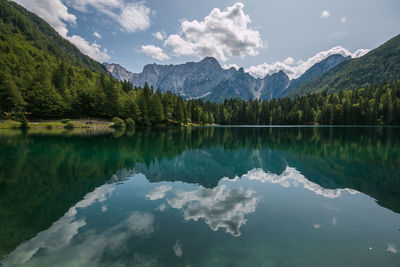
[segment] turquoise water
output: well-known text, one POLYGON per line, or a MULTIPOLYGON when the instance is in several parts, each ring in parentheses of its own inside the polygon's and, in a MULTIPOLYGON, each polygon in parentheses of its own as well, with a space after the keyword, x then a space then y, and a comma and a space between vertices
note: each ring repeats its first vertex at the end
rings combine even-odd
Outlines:
POLYGON ((207 127, 201 128, 176 128, 108 134, 82 133, 53 134, 49 132, 35 133, 0 132, 0 249, 3 266, 286 266, 400 266, 400 128, 260 127, 207 127))

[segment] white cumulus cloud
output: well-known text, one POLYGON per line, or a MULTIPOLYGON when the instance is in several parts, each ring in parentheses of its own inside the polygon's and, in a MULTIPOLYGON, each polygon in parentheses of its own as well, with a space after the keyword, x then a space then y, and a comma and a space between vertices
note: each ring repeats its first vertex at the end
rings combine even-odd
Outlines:
POLYGON ((144 45, 141 47, 141 51, 147 55, 152 57, 153 58, 160 60, 160 61, 167 60, 170 58, 167 54, 165 54, 162 48, 152 45, 144 45))
POLYGON ((285 64, 289 65, 294 63, 294 59, 292 57, 288 57, 282 62, 285 64))
POLYGON ((237 70, 240 68, 237 64, 226 64, 222 65, 222 68, 225 69, 229 69, 233 67, 234 68, 237 70))
POLYGON ((158 32, 156 32, 152 34, 156 39, 161 40, 161 41, 165 39, 166 35, 164 32, 156 31, 158 32))
POLYGON ((329 11, 325 10, 323 10, 320 16, 321 19, 323 19, 327 18, 331 15, 329 11))
POLYGON ((101 39, 102 37, 99 33, 95 31, 93 34, 95 37, 101 39))
POLYGON ((68 29, 66 23, 76 24, 76 16, 68 12, 68 8, 59 0, 14 0, 43 19, 53 27, 60 35, 68 40, 79 48, 81 52, 100 62, 107 61, 110 57, 107 53, 107 49, 102 49, 101 46, 95 43, 90 43, 86 40, 80 36, 76 35, 68 36, 68 29))
POLYGON ((355 59, 364 55, 370 51, 369 49, 359 49, 352 53, 348 50, 339 45, 328 50, 320 52, 304 61, 302 60, 295 63, 293 58, 287 57, 283 62, 279 61, 274 63, 263 63, 259 65, 249 67, 245 71, 257 78, 262 78, 266 76, 280 71, 284 71, 288 75, 290 79, 298 78, 300 76, 311 67, 315 64, 322 61, 330 56, 335 54, 339 54, 345 56, 350 56, 355 59))
POLYGON ((181 29, 180 33, 170 35, 164 43, 164 47, 170 47, 176 56, 187 55, 196 56, 201 58, 207 56, 212 56, 224 62, 231 56, 258 55, 257 49, 264 46, 258 31, 250 29, 248 25, 251 21, 249 16, 243 12, 244 5, 241 3, 237 3, 232 6, 228 7, 224 10, 215 7, 202 21, 192 20, 194 21, 184 20, 181 23, 181 29))
POLYGON ((127 32, 134 32, 138 30, 146 30, 150 25, 150 19, 149 15, 151 10, 146 6, 145 6, 143 2, 139 2, 137 3, 129 3, 122 8, 122 12, 117 18, 117 20, 121 25, 127 32))
POLYGON ((43 19, 53 27, 60 35, 64 37, 67 35, 68 31, 67 27, 65 23, 76 24, 76 16, 68 12, 68 8, 59 0, 13 0, 17 3, 23 6, 43 19))
POLYGON ((73 35, 71 36, 67 36, 66 39, 68 40, 79 48, 81 52, 98 61, 101 62, 107 61, 110 57, 107 53, 107 49, 101 49, 101 46, 96 43, 89 43, 88 41, 81 37, 77 35, 73 35))
POLYGON ((129 2, 125 0, 68 0, 67 4, 76 9, 82 12, 89 12, 89 7, 93 8, 97 11, 109 16, 120 24, 123 29, 127 32, 132 33, 141 30, 146 30, 150 25, 150 10, 143 1, 132 2, 132 1, 129 2))
POLYGON ((96 9, 100 9, 109 8, 107 9, 114 8, 118 8, 123 6, 125 1, 121 0, 66 0, 67 4, 78 10, 82 12, 87 12, 88 10, 88 6, 92 6, 96 9))

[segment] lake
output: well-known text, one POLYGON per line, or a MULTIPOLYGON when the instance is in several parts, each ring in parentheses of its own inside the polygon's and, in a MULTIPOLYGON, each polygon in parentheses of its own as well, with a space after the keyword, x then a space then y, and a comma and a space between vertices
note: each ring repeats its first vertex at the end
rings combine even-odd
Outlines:
POLYGON ((51 133, 52 131, 35 132, 1 131, 0 139, 0 266, 47 266, 400 266, 400 128, 376 127, 190 127, 185 128, 151 129, 112 133, 80 132, 51 133))

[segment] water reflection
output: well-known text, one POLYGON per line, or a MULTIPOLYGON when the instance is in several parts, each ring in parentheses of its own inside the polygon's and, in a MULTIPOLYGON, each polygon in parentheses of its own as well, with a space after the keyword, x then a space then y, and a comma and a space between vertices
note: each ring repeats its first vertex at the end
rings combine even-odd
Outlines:
POLYGON ((255 191, 251 190, 245 190, 242 188, 236 189, 230 189, 225 186, 227 185, 220 185, 213 189, 209 189, 201 187, 198 189, 190 191, 179 191, 175 192, 175 195, 167 200, 168 204, 173 208, 182 210, 185 221, 204 219, 204 222, 214 231, 218 231, 219 228, 225 229, 226 232, 236 237, 241 235, 240 227, 246 223, 245 215, 249 213, 254 213, 257 205, 258 199, 255 195, 255 191))
MULTIPOLYGON (((352 218, 342 215, 346 206, 352 214, 359 211, 360 192, 349 189, 327 189, 310 181, 296 169, 288 166, 280 175, 254 168, 241 176, 220 179, 217 186, 213 188, 176 182, 162 183, 150 183, 146 177, 140 174, 132 174, 132 171, 122 170, 112 176, 113 183, 104 184, 88 194, 71 208, 47 230, 41 232, 35 237, 20 245, 1 262, 5 266, 25 265, 30 266, 105 266, 114 265, 127 266, 144 264, 148 266, 170 265, 174 266, 186 263, 208 266, 211 262, 203 262, 208 252, 207 247, 195 246, 196 256, 193 256, 193 245, 203 239, 213 241, 219 231, 218 240, 224 240, 223 246, 231 246, 229 236, 238 240, 237 246, 244 250, 260 246, 254 235, 265 236, 277 231, 260 226, 269 222, 275 224, 276 217, 265 216, 265 212, 273 214, 275 209, 279 210, 277 215, 281 216, 278 233, 284 242, 293 242, 289 235, 297 235, 299 230, 308 234, 311 239, 297 241, 313 246, 324 240, 326 235, 330 233, 322 229, 329 229, 326 216, 330 217, 330 224, 334 227, 350 227, 350 232, 359 229, 361 222, 374 220, 375 215, 400 220, 399 215, 389 214, 383 210, 377 211, 370 198, 361 198, 367 212, 362 212, 352 218), (305 216, 301 220, 292 208, 309 206, 312 202, 312 206, 303 210, 305 216), (307 232, 306 225, 310 225, 316 231, 322 231, 320 237, 307 232), (341 216, 343 221, 342 226, 337 224, 337 216, 341 216), (201 230, 203 223, 209 227, 208 231, 201 230), (306 228, 295 229, 304 224, 306 228), (322 210, 314 207, 321 204, 322 210), (346 220, 350 220, 350 226, 346 224, 346 220), (286 227, 293 228, 288 233, 286 227)), ((372 238, 381 258, 383 251, 397 256, 397 244, 400 238, 393 238, 388 244, 387 239, 392 234, 384 228, 377 230, 377 226, 382 227, 384 222, 377 221, 377 225, 361 226, 372 238)), ((220 260, 226 261, 234 255, 219 255, 220 260)), ((358 235, 352 242, 364 244, 358 235)), ((390 257, 384 261, 391 267, 390 257)), ((324 247, 321 252, 330 251, 329 247, 324 247)), ((246 260, 250 264, 253 259, 251 257, 246 260)), ((284 253, 278 257, 287 257, 284 253)))
POLYGON ((78 232, 78 229, 86 225, 86 220, 83 218, 78 218, 76 217, 78 210, 86 208, 97 202, 104 202, 109 197, 110 197, 115 188, 113 185, 107 184, 97 188, 92 192, 88 193, 84 198, 75 205, 69 209, 67 213, 57 221, 53 223, 50 228, 40 233, 35 237, 29 241, 21 245, 7 257, 4 263, 7 266, 19 265, 24 263, 31 259, 36 253, 45 251, 48 253, 54 252, 63 249, 69 245, 72 239, 78 232))
POLYGON ((155 200, 160 199, 165 197, 166 193, 172 189, 172 187, 170 186, 163 185, 158 187, 157 187, 146 195, 146 197, 150 200, 155 200))
MULTIPOLYGON (((161 130, 138 130, 131 134, 72 135, 57 135, 35 134, 22 135, 5 133, 0 135, 0 258, 14 251, 7 260, 28 258, 32 255, 57 254, 67 242, 67 247, 79 255, 79 251, 69 247, 76 238, 91 237, 95 243, 104 238, 118 237, 129 245, 113 248, 113 241, 109 242, 110 246, 99 245, 101 253, 88 252, 88 258, 107 254, 112 263, 127 250, 132 238, 147 239, 161 231, 155 214, 168 214, 178 212, 185 225, 203 225, 209 231, 224 234, 232 238, 244 238, 244 232, 262 212, 261 206, 273 192, 259 192, 258 187, 250 186, 244 182, 261 184, 260 188, 276 186, 288 191, 299 189, 327 199, 320 203, 333 210, 332 204, 324 201, 346 199, 350 196, 355 199, 366 194, 377 200, 378 204, 395 212, 400 212, 400 149, 400 128, 185 128, 161 130), (151 184, 142 192, 139 204, 133 209, 118 208, 125 213, 117 217, 113 200, 120 199, 115 194, 116 189, 130 183, 132 175, 143 173, 151 184), (113 216, 119 220, 94 231, 92 223, 102 221, 103 216, 113 216), (151 227, 131 226, 128 219, 132 215, 134 220, 146 225, 152 222, 151 227), (94 217, 83 215, 84 211, 95 206, 99 214, 94 217), (55 245, 49 241, 53 238, 62 240, 55 245), (141 235, 135 229, 145 229, 141 235), (126 237, 120 232, 128 232, 126 237), (31 239, 26 243, 20 245, 23 241, 31 239)), ((168 237, 168 244, 163 244, 174 257, 184 259, 191 247, 181 236, 168 237)), ((312 230, 325 230, 328 223, 333 226, 344 221, 339 214, 329 214, 328 222, 316 217, 306 223, 312 230)), ((135 250, 130 262, 154 263, 154 257, 146 251, 135 250)), ((396 240, 385 240, 383 251, 395 255, 399 245, 396 240)), ((127 199, 122 205, 132 205, 133 200, 127 199)), ((90 260, 82 259, 83 263, 90 260)))
MULTIPOLYGON (((260 169, 255 169, 251 170, 246 174, 241 177, 246 178, 250 180, 255 180, 259 181, 263 183, 268 182, 268 183, 279 184, 284 187, 288 187, 293 186, 297 187, 301 185, 305 189, 314 192, 315 194, 324 196, 324 197, 333 199, 334 198, 340 197, 342 193, 346 192, 352 194, 356 194, 360 192, 352 189, 347 188, 343 189, 328 189, 324 188, 317 184, 307 179, 307 178, 294 168, 288 166, 283 173, 279 175, 271 173, 267 173, 260 169)), ((238 177, 234 178, 238 180, 238 177)), ((224 178, 228 180, 230 179, 224 178)))

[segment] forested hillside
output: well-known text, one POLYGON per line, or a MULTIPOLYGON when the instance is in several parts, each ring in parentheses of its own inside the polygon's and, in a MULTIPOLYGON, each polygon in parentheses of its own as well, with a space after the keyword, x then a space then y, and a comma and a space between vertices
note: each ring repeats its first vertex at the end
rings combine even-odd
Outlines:
POLYGON ((400 125, 400 80, 395 83, 371 86, 366 88, 361 88, 354 90, 345 90, 332 94, 328 94, 324 92, 298 97, 293 99, 287 98, 262 102, 258 101, 225 100, 225 102, 217 107, 213 107, 217 123, 226 124, 295 124, 299 125, 306 124, 345 125, 359 124, 366 125, 400 125))
MULTIPOLYGON (((83 54, 73 45, 62 37, 42 19, 18 5, 12 2, 0 0, 0 111, 4 112, 17 111, 27 111, 31 117, 44 118, 56 117, 66 114, 79 115, 81 110, 89 108, 84 99, 90 97, 96 90, 104 90, 99 87, 100 77, 105 81, 117 83, 107 76, 107 72, 104 66, 83 54)), ((103 91, 102 94, 107 94, 103 91)))
POLYGON ((295 91, 291 94, 292 96, 308 94, 314 92, 320 92, 324 91, 328 93, 337 92, 341 90, 354 89, 380 83, 389 82, 400 80, 400 35, 398 35, 377 48, 371 51, 367 54, 359 58, 352 59, 331 69, 330 71, 315 79, 309 83, 295 91))
MULTIPOLYGON (((164 93, 145 84, 144 88, 135 87, 129 82, 120 82, 110 76, 99 63, 80 53, 75 46, 63 39, 43 20, 14 3, 0 0, 0 117, 14 118, 23 114, 30 119, 71 118, 95 117, 109 119, 113 117, 132 118, 138 126, 169 124, 192 123, 201 124, 208 123, 231 124, 400 124, 400 82, 372 86, 351 91, 341 91, 335 94, 328 94, 331 90, 292 99, 288 98, 267 101, 230 99, 218 104, 209 101, 195 100, 184 101, 183 98, 168 91, 164 93)), ((381 58, 393 57, 393 63, 385 64, 382 68, 387 70, 384 78, 389 80, 398 78, 400 71, 394 72, 399 65, 395 63, 400 56, 398 49, 399 36, 366 56, 367 60, 361 58, 358 62, 371 62, 374 58, 378 63, 381 58)), ((342 82, 340 89, 346 89, 346 82, 342 82)), ((355 66, 353 60, 345 66, 355 66)), ((350 73, 366 71, 365 68, 350 73)), ((373 72, 372 64, 367 67, 373 72)), ((352 79, 358 79, 356 74, 352 79)))
MULTIPOLYGON (((33 13, 28 11, 23 7, 11 1, 4 0, 0 0, 0 34, 2 63, 7 62, 4 57, 8 54, 14 54, 19 51, 22 54, 15 54, 19 56, 31 57, 36 59, 49 60, 53 55, 58 61, 62 60, 67 62, 72 65, 79 67, 84 67, 88 68, 92 71, 107 73, 105 66, 80 52, 78 48, 63 38, 45 21, 33 13), (34 48, 43 52, 38 55, 34 48), (16 46, 15 42, 21 42, 20 46, 16 46)), ((10 65, 18 63, 24 63, 27 58, 22 58, 18 61, 11 57, 7 59, 14 61, 8 61, 10 65)))

